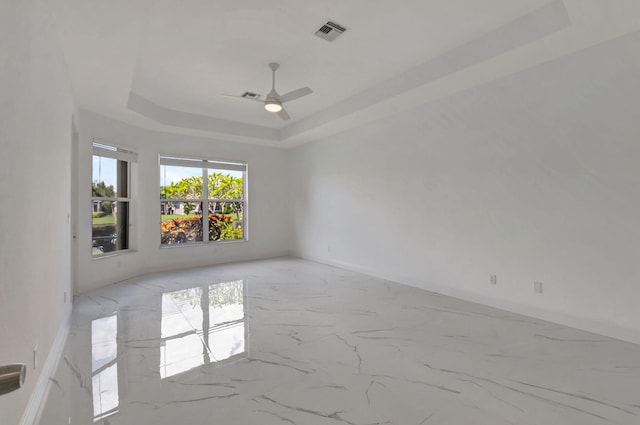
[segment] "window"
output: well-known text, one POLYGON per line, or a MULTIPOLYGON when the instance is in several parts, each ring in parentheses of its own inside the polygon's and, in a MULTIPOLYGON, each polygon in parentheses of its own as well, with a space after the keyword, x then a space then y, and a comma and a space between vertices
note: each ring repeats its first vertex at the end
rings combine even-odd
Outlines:
POLYGON ((136 160, 136 153, 93 141, 92 171, 92 253, 94 257, 129 248, 130 181, 130 164, 136 160))
POLYGON ((160 156, 160 190, 161 246, 180 245, 195 243, 206 243, 218 241, 246 240, 246 180, 247 166, 243 163, 190 159, 160 156))

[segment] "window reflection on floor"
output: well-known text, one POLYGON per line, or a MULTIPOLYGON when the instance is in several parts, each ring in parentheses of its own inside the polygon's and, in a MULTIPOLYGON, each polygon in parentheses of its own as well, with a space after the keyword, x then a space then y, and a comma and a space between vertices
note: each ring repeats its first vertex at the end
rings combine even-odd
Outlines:
POLYGON ((161 349, 160 374, 163 379, 202 365, 227 359, 245 352, 245 321, 243 287, 243 280, 238 280, 177 291, 163 294, 162 302, 161 349))
POLYGON ((91 330, 92 352, 92 390, 93 402, 94 422, 117 413, 117 409, 119 405, 118 380, 117 347, 117 312, 109 316, 97 319, 92 321, 91 330))

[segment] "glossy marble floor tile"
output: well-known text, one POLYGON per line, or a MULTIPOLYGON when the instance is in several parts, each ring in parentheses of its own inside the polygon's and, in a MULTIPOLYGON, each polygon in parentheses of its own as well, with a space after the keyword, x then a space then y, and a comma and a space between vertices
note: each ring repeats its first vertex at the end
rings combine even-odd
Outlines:
POLYGON ((275 259, 146 276, 79 297, 74 306, 71 330, 40 424, 180 425, 199 424, 252 425, 330 425, 334 424, 483 425, 640 424, 640 346, 489 308, 344 270, 296 259, 275 259))

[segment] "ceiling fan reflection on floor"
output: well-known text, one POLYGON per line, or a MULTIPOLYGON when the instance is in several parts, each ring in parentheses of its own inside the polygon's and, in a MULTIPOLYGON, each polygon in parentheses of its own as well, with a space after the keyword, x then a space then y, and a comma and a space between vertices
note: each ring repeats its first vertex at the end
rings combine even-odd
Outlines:
POLYGON ((280 65, 277 63, 269 63, 268 66, 272 71, 272 88, 264 100, 259 98, 260 96, 250 92, 246 92, 241 96, 223 95, 221 96, 257 101, 264 104, 264 108, 268 111, 274 113, 284 120, 289 120, 290 116, 284 108, 282 104, 295 100, 312 93, 313 91, 308 87, 300 88, 281 95, 275 90, 275 73, 278 69, 280 65))

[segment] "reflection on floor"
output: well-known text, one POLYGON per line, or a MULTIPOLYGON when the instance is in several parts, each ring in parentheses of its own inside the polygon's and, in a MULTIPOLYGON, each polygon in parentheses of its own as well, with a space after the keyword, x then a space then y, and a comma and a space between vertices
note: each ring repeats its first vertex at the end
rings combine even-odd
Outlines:
POLYGON ((243 280, 237 280, 170 292, 162 294, 161 349, 160 372, 161 378, 166 378, 192 369, 199 366, 228 359, 245 352, 245 338, 243 280))
MULTIPOLYGON (((209 364, 232 358, 245 352, 245 325, 243 281, 238 280, 162 293, 159 348, 160 361, 159 368, 160 378, 164 379, 209 364)), ((118 339, 119 313, 117 309, 111 314, 91 320, 92 390, 94 422, 119 413, 119 389, 118 360, 123 358, 127 345, 118 353, 118 339)), ((151 321, 149 325, 158 323, 151 321)))
POLYGON ((640 424, 640 346, 634 345, 470 303, 335 268, 296 259, 265 260, 147 276, 81 296, 74 306, 71 331, 40 424, 220 424, 237 425, 392 424, 396 425, 479 424, 640 424))

